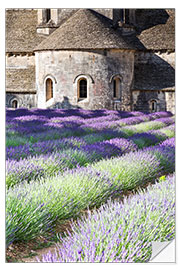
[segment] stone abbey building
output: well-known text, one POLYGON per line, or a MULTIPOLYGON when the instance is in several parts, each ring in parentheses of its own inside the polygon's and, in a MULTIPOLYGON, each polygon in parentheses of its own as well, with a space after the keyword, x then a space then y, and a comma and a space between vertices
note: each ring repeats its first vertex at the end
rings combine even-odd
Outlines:
POLYGON ((117 110, 162 111, 166 110, 175 112, 175 9, 169 9, 69 9, 6 9, 6 106, 11 108, 24 107, 30 108, 34 107, 45 108, 74 108, 97 109, 105 108, 117 110))

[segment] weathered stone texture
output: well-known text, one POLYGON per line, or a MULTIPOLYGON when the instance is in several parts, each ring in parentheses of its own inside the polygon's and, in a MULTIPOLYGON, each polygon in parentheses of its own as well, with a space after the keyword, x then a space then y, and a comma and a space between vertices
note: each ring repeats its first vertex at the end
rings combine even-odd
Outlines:
POLYGON ((174 100, 169 98, 170 93, 174 93, 175 87, 175 52, 137 52, 135 55, 134 76, 133 95, 133 106, 134 110, 151 111, 150 102, 152 100, 157 100, 157 110, 160 111, 169 110, 174 112, 174 100))
POLYGON ((35 67, 31 67, 31 68, 24 69, 22 68, 18 69, 14 68, 8 69, 6 71, 6 92, 23 92, 32 93, 30 92, 36 93, 35 80, 35 67))
POLYGON ((76 12, 68 19, 56 30, 41 43, 36 47, 35 46, 35 51, 53 50, 78 49, 100 49, 104 48, 109 49, 130 49, 128 50, 144 49, 144 46, 139 41, 135 35, 129 35, 123 36, 120 28, 113 28, 113 21, 98 13, 93 10, 85 9, 81 9, 76 12))
POLYGON ((18 104, 18 107, 22 107, 29 108, 36 107, 37 105, 36 100, 36 96, 35 94, 31 94, 15 93, 7 93, 6 96, 6 107, 11 108, 12 106, 12 102, 13 100, 17 100, 18 104))
POLYGON ((151 112, 151 101, 156 101, 157 103, 157 111, 171 111, 174 115, 175 111, 175 92, 173 91, 133 91, 133 105, 132 109, 136 111, 146 111, 151 112))
POLYGON ((136 29, 139 29, 140 34, 138 37, 140 40, 148 50, 163 50, 174 51, 175 47, 175 9, 136 9, 136 29))
POLYGON ((30 56, 27 54, 23 55, 18 55, 6 56, 6 92, 15 92, 32 93, 36 93, 35 78, 35 56, 33 55, 30 56))
POLYGON ((169 111, 171 111, 174 115, 175 113, 175 92, 171 91, 173 92, 168 91, 170 92, 166 92, 165 94, 166 106, 166 110, 169 111))
POLYGON ((134 84, 133 89, 140 90, 148 90, 175 89, 175 67, 174 69, 175 61, 175 54, 174 52, 170 53, 165 52, 165 53, 143 52, 144 53, 137 52, 135 56, 134 73, 134 84))
POLYGON ((49 51, 36 53, 36 61, 37 65, 36 72, 36 78, 38 101, 38 106, 43 108, 51 106, 81 107, 83 108, 92 109, 107 108, 112 109, 114 105, 113 96, 113 82, 111 81, 111 77, 118 74, 121 78, 121 87, 122 93, 121 106, 123 110, 130 110, 131 104, 131 93, 130 88, 132 83, 133 75, 134 51, 111 50, 107 50, 105 54, 103 50, 75 51, 69 51, 63 50, 61 51, 49 51), (77 86, 78 76, 87 78, 88 86, 88 97, 82 101, 78 101, 77 86), (54 98, 47 102, 45 100, 45 81, 48 76, 54 80, 54 98))
POLYGON ((113 19, 113 9, 111 8, 94 8, 96 9, 92 9, 99 13, 105 16, 110 19, 113 19))
POLYGON ((138 111, 144 111, 151 112, 151 101, 157 101, 157 111, 165 111, 166 109, 166 103, 165 96, 165 92, 161 91, 133 91, 133 110, 138 111))
POLYGON ((20 69, 25 68, 27 69, 28 67, 35 66, 35 56, 33 55, 25 54, 21 55, 23 54, 16 55, 18 54, 14 54, 10 56, 8 54, 6 57, 6 66, 7 70, 9 68, 15 68, 20 69))
POLYGON ((46 9, 6 9, 6 80, 7 106, 11 106, 13 98, 18 99, 18 106, 31 107, 35 106, 44 108, 48 107, 71 108, 81 107, 87 109, 96 109, 105 108, 119 110, 130 110, 151 111, 151 100, 157 101, 157 110, 169 110, 174 112, 175 106, 175 9, 129 9, 129 23, 136 26, 131 28, 130 24, 121 24, 117 28, 120 15, 120 9, 105 8, 87 9, 63 8, 61 9, 51 9, 51 19, 47 23, 46 9), (88 97, 83 100, 78 100, 78 79, 87 78, 88 97), (121 97, 118 101, 113 96, 113 76, 120 77, 121 97), (51 78, 53 83, 54 97, 46 102, 45 83, 47 78, 51 78), (134 32, 128 33, 132 28, 134 32))
POLYGON ((6 52, 32 52, 35 46, 37 46, 44 38, 43 36, 39 36, 36 31, 36 27, 38 22, 37 15, 37 10, 35 9, 9 9, 7 10, 6 11, 6 52))

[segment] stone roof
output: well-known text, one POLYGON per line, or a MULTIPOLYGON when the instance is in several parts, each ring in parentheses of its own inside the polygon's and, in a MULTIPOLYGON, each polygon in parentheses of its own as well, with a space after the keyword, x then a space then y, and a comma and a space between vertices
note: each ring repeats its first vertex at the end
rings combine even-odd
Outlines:
POLYGON ((114 29, 113 27, 112 20, 109 19, 93 10, 89 9, 79 9, 57 29, 38 46, 35 49, 35 51, 50 50, 73 49, 89 49, 116 48, 133 50, 140 49, 144 48, 135 35, 127 36, 122 36, 120 29, 114 29))
POLYGON ((64 20, 58 29, 49 36, 38 35, 36 31, 37 23, 37 9, 6 9, 6 51, 14 53, 19 52, 33 52, 34 48, 38 50, 74 49, 110 48, 134 49, 163 50, 175 50, 175 9, 136 9, 136 27, 138 31, 138 36, 122 36, 120 29, 113 29, 112 20, 93 10, 87 9, 78 9, 72 12, 70 18, 64 20))
POLYGON ((135 65, 134 72, 134 85, 133 89, 136 90, 160 90, 167 89, 165 90, 171 89, 175 89, 175 71, 173 67, 167 63, 162 64, 154 63, 139 63, 135 65))
MULTIPOLYGON (((149 22, 149 25, 145 23, 147 29, 143 30, 139 36, 138 37, 139 39, 148 50, 171 50, 171 51, 175 50, 175 10, 173 9, 162 10, 164 11, 162 12, 166 12, 166 18, 164 14, 164 18, 162 15, 158 17, 158 15, 160 12, 158 9, 159 13, 157 14, 157 18, 154 22, 154 26, 152 26, 153 22, 149 22)), ((156 11, 156 9, 155 11, 154 9, 154 14, 156 11)))
POLYGON ((43 36, 39 36, 36 32, 37 20, 37 10, 33 9, 9 9, 7 10, 6 11, 6 52, 33 52, 34 47, 38 45, 44 38, 43 36))
POLYGON ((33 66, 26 69, 18 69, 12 68, 10 69, 6 69, 6 92, 21 92, 34 93, 36 92, 35 81, 35 66, 34 68, 33 66))

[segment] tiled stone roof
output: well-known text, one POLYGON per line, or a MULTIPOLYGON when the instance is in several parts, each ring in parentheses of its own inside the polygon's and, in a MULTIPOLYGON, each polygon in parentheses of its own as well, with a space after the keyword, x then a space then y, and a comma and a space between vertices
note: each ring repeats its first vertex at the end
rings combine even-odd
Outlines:
POLYGON ((6 69, 6 92, 21 92, 34 93, 36 92, 35 83, 35 66, 34 68, 33 66, 26 69, 6 69))
MULTIPOLYGON (((141 33, 138 37, 145 47, 150 50, 175 50, 175 10, 173 9, 169 9, 165 11, 167 16, 166 18, 162 19, 162 16, 158 18, 156 19, 159 19, 159 24, 155 24, 158 22, 154 22, 155 25, 150 27, 141 32, 141 33)), ((148 27, 147 23, 146 25, 145 23, 146 27, 148 27)), ((156 10, 153 11, 156 12, 156 10)), ((158 17, 158 13, 157 16, 158 17)))
POLYGON ((37 20, 37 10, 33 9, 9 9, 7 10, 6 11, 6 52, 32 52, 35 46, 37 46, 44 38, 43 36, 39 36, 36 32, 37 20))
POLYGON ((50 50, 73 49, 93 49, 114 48, 134 50, 138 49, 142 49, 143 47, 139 41, 134 35, 128 36, 122 36, 120 29, 114 29, 113 27, 112 20, 109 19, 93 10, 89 9, 79 9, 45 40, 39 45, 35 49, 35 51, 50 50))
POLYGON ((135 65, 134 72, 134 85, 133 89, 138 90, 155 90, 170 89, 174 89, 175 87, 175 71, 173 67, 167 63, 162 64, 148 63, 147 64, 143 63, 140 63, 135 65))

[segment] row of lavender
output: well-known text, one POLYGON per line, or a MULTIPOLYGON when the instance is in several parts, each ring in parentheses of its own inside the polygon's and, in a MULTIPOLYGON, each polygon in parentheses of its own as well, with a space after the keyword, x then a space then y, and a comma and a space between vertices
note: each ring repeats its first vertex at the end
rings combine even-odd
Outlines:
MULTIPOLYGON (((63 222, 68 219, 76 217, 85 209, 99 206, 111 197, 123 196, 124 192, 142 187, 165 174, 172 173, 175 165, 174 140, 174 119, 170 113, 164 112, 152 114, 146 114, 138 112, 120 112, 103 110, 99 111, 73 110, 33 110, 19 109, 14 111, 7 110, 7 146, 7 185, 6 208, 7 212, 6 225, 6 232, 7 246, 16 241, 27 241, 42 235, 47 238, 54 233, 57 222, 63 222), (155 145, 163 141, 163 143, 155 145)), ((99 246, 91 258, 87 257, 82 246, 78 251, 73 245, 68 256, 66 247, 63 254, 56 260, 65 261, 99 261, 107 261, 106 249, 98 254, 99 246)), ((116 254, 110 261, 124 261, 125 257, 119 259, 116 254)), ((94 245, 97 237, 96 235, 90 244, 94 245)), ((133 254, 129 255, 127 261, 131 259, 133 254)), ((117 251, 123 255, 121 248, 117 251)), ((126 231, 126 226, 121 228, 126 231)), ((164 235, 168 236, 165 230, 164 235)))
MULTIPOLYGON (((130 114, 134 114, 141 115, 137 117, 124 118, 118 121, 117 118, 127 117, 130 113, 122 112, 116 112, 112 111, 110 115, 85 119, 90 121, 88 125, 92 124, 95 120, 104 119, 104 127, 109 127, 109 119, 116 119, 116 123, 124 125, 126 126, 117 130, 117 124, 115 129, 106 129, 104 130, 92 129, 90 134, 82 136, 85 133, 78 134, 82 137, 75 137, 65 138, 58 140, 40 141, 32 144, 31 139, 28 143, 14 147, 6 147, 7 168, 6 172, 7 176, 6 178, 8 187, 12 186, 24 180, 28 182, 42 177, 52 176, 65 170, 79 166, 85 166, 91 163, 99 160, 103 158, 107 158, 124 154, 150 145, 154 145, 166 139, 174 136, 174 119, 170 117, 171 113, 165 112, 155 113, 147 115, 139 112, 134 112, 130 114), (153 121, 147 121, 150 119, 157 119, 153 121), (161 116, 165 118, 156 118, 161 116), (140 124, 132 125, 135 123, 139 123, 140 124), (160 128, 159 130, 151 130, 160 128), (23 157, 26 159, 22 161, 23 157), (129 124, 132 126, 127 126, 129 124)), ((45 123, 45 116, 38 117, 37 115, 33 116, 33 109, 30 116, 8 117, 7 122, 18 127, 22 133, 22 131, 19 125, 27 125, 28 129, 27 135, 32 132, 32 126, 38 130, 39 126, 38 124, 44 121, 45 123)), ((77 127, 80 123, 76 120, 81 116, 57 117, 50 118, 48 114, 46 116, 49 125, 54 121, 58 122, 64 120, 71 124, 74 123, 77 127)), ((67 136, 66 132, 67 128, 61 128, 56 136, 67 136)), ((42 139, 44 131, 39 138, 39 132, 35 139, 42 139)), ((16 139, 13 133, 13 144, 16 139)), ((87 117, 87 111, 82 111, 87 117)), ((17 136, 20 138, 19 142, 22 142, 22 137, 17 136)), ((70 132, 75 132, 73 128, 70 132)), ((87 130, 87 125, 84 131, 87 130)), ((88 127, 88 134, 90 130, 88 127)), ((47 112, 45 109, 43 112, 47 112)), ((58 111, 60 114, 61 110, 58 111)))
POLYGON ((175 142, 173 137, 158 145, 134 152, 127 153, 126 155, 117 158, 106 160, 102 160, 86 168, 78 168, 66 172, 53 178, 51 177, 44 178, 39 181, 31 181, 30 184, 26 182, 9 189, 7 192, 6 206, 7 214, 6 223, 7 221, 6 232, 7 245, 15 241, 24 241, 33 239, 40 235, 46 236, 49 232, 53 230, 56 221, 62 221, 76 216, 84 209, 88 207, 100 206, 104 202, 111 196, 121 195, 125 191, 134 189, 140 186, 143 186, 164 174, 173 173, 175 164, 175 142))
MULTIPOLYGON (((119 131, 109 130, 101 131, 97 133, 94 133, 87 135, 79 137, 71 137, 58 140, 52 140, 39 142, 31 144, 31 142, 15 147, 10 146, 6 148, 7 155, 6 156, 7 159, 17 159, 24 158, 28 156, 33 156, 57 151, 68 148, 74 148, 74 147, 78 148, 85 145, 99 142, 109 140, 115 138, 122 138, 126 137, 138 143, 138 139, 146 139, 147 141, 153 140, 154 144, 160 142, 160 140, 166 139, 169 137, 174 137, 174 119, 167 117, 169 118, 165 118, 164 124, 162 125, 161 119, 157 119, 159 123, 155 122, 149 122, 135 125, 124 128, 119 131)), ((142 146, 147 146, 146 144, 142 146)))
POLYGON ((87 216, 78 220, 75 225, 71 225, 71 231, 66 238, 60 237, 60 244, 54 253, 49 252, 37 260, 40 262, 119 262, 123 263, 140 262, 148 262, 152 253, 152 241, 169 241, 175 238, 175 181, 174 176, 166 178, 164 182, 156 183, 154 186, 148 187, 146 191, 141 191, 140 193, 125 199, 123 203, 118 201, 114 202, 110 201, 104 205, 97 211, 91 212, 89 211, 87 216))
MULTIPOLYGON (((7 127, 7 146, 16 146, 20 144, 29 143, 29 141, 33 143, 39 141, 51 139, 57 139, 66 137, 77 136, 81 136, 109 129, 118 131, 118 129, 124 126, 131 125, 154 120, 162 118, 158 120, 162 123, 161 127, 164 127, 163 122, 167 122, 167 116, 170 120, 171 112, 163 112, 148 114, 137 112, 130 113, 124 112, 109 112, 109 115, 98 117, 91 118, 90 119, 91 113, 87 114, 85 110, 83 111, 85 115, 89 117, 88 119, 84 119, 82 113, 82 116, 56 117, 49 117, 51 116, 50 112, 48 115, 48 110, 45 109, 46 115, 33 115, 33 111, 29 111, 29 115, 24 115, 17 117, 8 116, 8 112, 6 117, 7 127), (128 118, 127 119, 128 115, 136 115, 128 118)), ((124 137, 126 135, 123 131, 120 133, 124 133, 124 137)), ((171 119, 171 124, 173 121, 171 119)))
MULTIPOLYGON (((174 137, 174 124, 158 130, 150 130, 149 132, 137 133, 127 138, 129 139, 119 138, 120 134, 118 132, 112 131, 100 132, 79 138, 77 137, 66 138, 59 140, 39 142, 32 144, 27 144, 15 147, 7 147, 6 152, 7 150, 6 179, 7 187, 11 187, 20 182, 24 181, 28 182, 43 177, 49 177, 61 173, 66 170, 81 166, 86 166, 91 163, 96 162, 99 160, 117 156, 121 156, 127 153, 136 151, 141 148, 156 144, 168 138, 174 137), (109 140, 100 141, 104 137, 109 140)), ((151 125, 149 125, 150 129, 151 125)))
MULTIPOLYGON (((35 143, 33 146, 29 145, 7 148, 7 155, 8 159, 6 163, 6 179, 7 187, 13 186, 18 183, 24 181, 28 182, 43 177, 52 176, 61 173, 66 170, 81 166, 86 166, 91 163, 96 162, 99 160, 122 155, 126 153, 133 152, 143 147, 156 144, 168 138, 168 136, 159 131, 153 131, 137 134, 129 137, 129 139, 121 138, 115 138, 91 144, 87 144, 83 138, 66 138, 61 140, 41 142, 35 143)), ((174 136, 174 132, 173 127, 170 126, 162 131, 171 131, 169 137, 174 136)))

